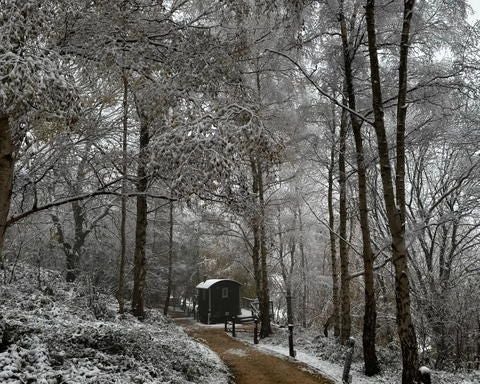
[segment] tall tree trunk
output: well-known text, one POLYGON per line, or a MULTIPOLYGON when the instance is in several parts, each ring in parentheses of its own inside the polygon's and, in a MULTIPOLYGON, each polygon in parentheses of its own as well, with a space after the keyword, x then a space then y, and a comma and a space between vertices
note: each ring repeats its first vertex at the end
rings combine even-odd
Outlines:
POLYGON ((4 266, 3 249, 6 230, 6 224, 10 208, 12 190, 14 166, 14 145, 12 133, 9 124, 8 116, 0 116, 0 268, 3 270, 4 266))
POLYGON ((118 284, 117 299, 119 306, 119 313, 123 314, 125 310, 125 275, 126 253, 126 228, 127 206, 126 188, 127 186, 127 150, 128 128, 128 115, 129 111, 128 106, 128 78, 125 71, 122 76, 123 88, 123 115, 122 122, 123 126, 122 143, 122 183, 121 190, 122 194, 121 201, 121 214, 120 237, 121 242, 120 249, 118 272, 118 284))
POLYGON ((265 213, 264 190, 263 171, 261 161, 257 159, 258 196, 260 215, 260 261, 261 281, 262 285, 261 288, 262 299, 260 302, 260 308, 262 317, 261 322, 260 337, 264 338, 270 336, 272 333, 270 317, 270 302, 268 278, 267 261, 268 251, 266 242, 265 213))
POLYGON ((345 157, 347 129, 347 115, 343 109, 341 118, 339 152, 338 158, 339 172, 339 236, 340 238, 339 243, 340 265, 341 269, 340 274, 341 285, 340 288, 341 310, 341 318, 340 339, 342 344, 346 344, 351 335, 350 293, 349 265, 348 248, 346 241, 347 235, 347 216, 346 193, 346 172, 345 157))
MULTIPOLYGON (((74 227, 74 238, 72 244, 64 243, 64 250, 66 244, 70 250, 66 252, 67 262, 66 282, 74 282, 77 278, 80 272, 80 264, 82 260, 82 252, 85 241, 90 231, 86 228, 84 208, 80 205, 79 201, 73 201, 71 205, 74 227)), ((82 158, 78 166, 76 174, 75 181, 72 183, 66 182, 69 184, 72 195, 79 195, 82 191, 82 186, 84 182, 86 173, 85 168, 87 165, 87 155, 82 157, 82 158)), ((85 146, 85 153, 87 154, 91 145, 87 142, 85 146)))
MULTIPOLYGON (((269 289, 268 282, 267 259, 268 252, 266 244, 265 217, 264 189, 263 178, 262 160, 257 157, 255 160, 255 166, 256 172, 254 177, 257 179, 256 182, 259 213, 258 214, 259 219, 258 223, 259 237, 259 261, 261 280, 261 285, 259 301, 261 316, 261 322, 260 337, 267 337, 272 333, 270 320, 269 289)), ((257 102, 261 105, 262 103, 262 93, 259 62, 259 58, 256 59, 256 74, 257 102)))
MULTIPOLYGON (((251 227, 253 235, 252 260, 253 269, 255 284, 257 298, 259 301, 259 307, 261 311, 261 307, 260 304, 263 299, 262 290, 262 285, 261 281, 262 279, 260 259, 260 244, 261 240, 260 227, 260 219, 258 210, 256 207, 257 202, 257 198, 255 197, 255 207, 251 220, 251 227)), ((258 193, 258 187, 257 166, 256 161, 252 156, 250 160, 252 179, 252 193, 256 196, 258 193)))
POLYGON ((260 269, 260 234, 258 221, 258 217, 255 213, 255 217, 251 219, 251 224, 253 236, 252 259, 253 272, 254 276, 256 293, 259 302, 261 298, 261 288, 262 290, 261 279, 262 279, 260 269))
MULTIPOLYGON (((364 307, 363 330, 362 338, 365 369, 365 375, 370 376, 379 373, 380 369, 377 358, 375 346, 376 334, 376 305, 373 264, 374 264, 374 256, 371 244, 370 230, 368 218, 367 187, 367 183, 361 123, 355 114, 350 113, 350 118, 355 141, 358 188, 358 197, 363 248, 364 280, 365 284, 364 293, 365 302, 364 307)), ((339 14, 343 51, 344 65, 346 88, 349 106, 351 110, 356 111, 356 100, 352 69, 353 55, 352 39, 348 37, 347 25, 343 11, 343 0, 340 15, 339 14)), ((356 16, 356 9, 352 17, 351 24, 354 24, 356 16)))
POLYGON ((167 292, 165 300, 164 311, 164 315, 168 315, 168 308, 170 304, 170 298, 172 291, 173 278, 172 274, 173 270, 173 226, 174 228, 173 221, 173 210, 174 208, 172 199, 169 203, 169 232, 168 255, 168 265, 167 288, 167 292))
MULTIPOLYGON (((380 72, 376 42, 375 15, 375 0, 367 0, 366 15, 371 76, 372 100, 374 115, 374 126, 377 140, 384 199, 387 215, 388 224, 392 239, 392 253, 395 272, 395 284, 397 319, 397 330, 400 341, 402 353, 402 384, 413 384, 418 378, 418 357, 417 340, 411 314, 410 286, 408 274, 408 258, 405 237, 405 229, 403 219, 405 210, 405 206, 396 206, 396 203, 404 204, 404 191, 400 190, 403 184, 404 174, 397 175, 397 199, 395 196, 389 154, 389 149, 385 127, 380 72)), ((406 86, 401 83, 406 81, 409 32, 409 28, 414 4, 414 0, 405 0, 404 18, 401 41, 400 59, 399 94, 398 100, 401 108, 405 110, 406 86)), ((405 120, 398 122, 398 118, 405 119, 406 114, 399 114, 397 118, 397 130, 405 128, 405 120)), ((404 161, 404 152, 399 154, 397 142, 397 161, 404 161)), ((404 147, 404 132, 399 144, 404 147)), ((397 168, 401 173, 402 167, 397 168)))
POLYGON ((147 219, 147 199, 145 193, 147 191, 148 179, 146 172, 146 167, 147 151, 149 140, 148 124, 143 120, 140 126, 140 136, 139 155, 137 173, 137 192, 139 193, 136 199, 137 203, 136 216, 135 246, 134 263, 134 283, 132 297, 132 311, 134 315, 139 318, 144 318, 144 292, 146 276, 146 264, 145 251, 146 241, 147 219))
POLYGON ((480 368, 480 316, 477 312, 477 326, 476 341, 477 339, 476 346, 476 365, 475 369, 479 370, 480 368))
MULTIPOLYGON (((376 335, 376 316, 377 318, 374 273, 374 256, 370 241, 370 232, 368 224, 368 210, 366 192, 366 184, 365 175, 360 176, 360 171, 358 176, 359 192, 359 204, 361 227, 363 242, 364 281, 364 302, 363 334, 362 336, 365 370, 366 376, 371 376, 380 372, 380 368, 378 362, 375 345, 376 335)), ((357 161, 363 162, 363 158, 358 160, 359 154, 357 151, 357 161)))
POLYGON ((263 172, 261 168, 261 161, 252 156, 250 161, 252 176, 252 190, 255 196, 256 208, 251 221, 254 238, 254 242, 252 250, 252 256, 254 273, 257 293, 257 297, 259 301, 260 317, 261 324, 260 337, 268 337, 271 333, 269 298, 267 261, 267 252, 265 234, 265 215, 263 189, 263 172))
POLYGON ((74 253, 73 249, 70 243, 66 239, 58 216, 52 213, 50 214, 53 223, 56 229, 56 240, 62 247, 65 255, 66 265, 66 282, 74 282, 76 275, 75 271, 76 269, 76 257, 74 253))
MULTIPOLYGON (((279 261, 281 269, 281 274, 284 282, 285 288, 285 293, 287 316, 287 324, 294 324, 293 296, 292 291, 292 280, 295 263, 296 240, 295 235, 291 236, 289 243, 289 248, 288 252, 290 255, 290 259, 288 269, 285 260, 285 256, 282 232, 281 220, 280 215, 280 207, 278 210, 278 224, 279 246, 279 261)), ((294 221, 292 226, 295 232, 296 228, 296 224, 297 214, 295 210, 294 217, 294 221)))
POLYGON ((83 210, 78 201, 76 201, 71 203, 74 220, 74 238, 73 245, 71 251, 67 255, 67 267, 66 282, 74 282, 79 274, 80 268, 81 254, 82 250, 87 234, 87 233, 84 229, 84 214, 83 210))
POLYGON ((406 210, 405 193, 405 140, 406 124, 407 106, 406 102, 407 90, 408 66, 408 52, 410 40, 409 34, 415 0, 404 0, 404 11, 400 46, 399 69, 399 84, 397 106, 397 121, 396 144, 396 200, 403 228, 405 225, 405 214, 406 210))
POLYGON ((291 306, 291 289, 290 282, 285 262, 285 250, 283 238, 283 230, 281 222, 281 209, 279 205, 277 212, 278 236, 278 246, 279 250, 278 252, 281 275, 285 286, 285 295, 287 311, 287 321, 290 325, 293 321, 291 306))
POLYGON ((335 108, 332 106, 332 140, 330 156, 330 162, 328 170, 328 187, 327 198, 328 202, 329 224, 330 253, 332 281, 332 301, 333 309, 332 318, 334 330, 334 337, 340 337, 339 307, 339 289, 336 252, 336 236, 334 232, 335 218, 333 204, 333 186, 335 163, 335 149, 336 145, 335 124, 335 108))
MULTIPOLYGON (((290 261, 289 270, 287 276, 288 277, 287 284, 287 312, 288 324, 294 324, 295 318, 293 309, 292 281, 295 262, 296 242, 296 238, 294 234, 290 241, 290 251, 289 249, 290 257, 290 261)), ((295 210, 294 215, 293 229, 295 234, 296 229, 297 213, 295 210)))
POLYGON ((291 281, 289 278, 289 280, 286 287, 286 299, 287 319, 287 323, 290 324, 294 324, 294 318, 292 300, 293 300, 292 295, 291 281))
POLYGON ((298 208, 299 228, 299 247, 301 260, 302 280, 302 316, 301 318, 303 327, 306 328, 307 324, 307 303, 308 297, 307 274, 307 263, 304 248, 304 242, 303 225, 302 212, 300 204, 298 208))

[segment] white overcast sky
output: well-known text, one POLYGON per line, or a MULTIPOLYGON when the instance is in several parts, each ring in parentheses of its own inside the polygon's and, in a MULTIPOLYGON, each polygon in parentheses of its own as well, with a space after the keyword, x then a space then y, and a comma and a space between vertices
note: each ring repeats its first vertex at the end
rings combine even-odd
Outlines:
POLYGON ((469 0, 470 4, 472 7, 475 13, 473 16, 474 19, 479 19, 480 17, 480 0, 469 0))

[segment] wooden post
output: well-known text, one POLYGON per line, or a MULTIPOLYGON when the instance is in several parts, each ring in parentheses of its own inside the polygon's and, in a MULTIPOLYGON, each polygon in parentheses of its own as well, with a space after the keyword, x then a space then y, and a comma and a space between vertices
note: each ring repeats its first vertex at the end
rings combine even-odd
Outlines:
POLYGON ((288 324, 288 328, 289 334, 288 338, 289 344, 289 356, 291 357, 295 357, 295 352, 293 342, 293 324, 288 324))
POLYGON ((431 384, 431 372, 429 368, 424 366, 423 366, 419 368, 420 378, 421 383, 426 384, 431 384))
POLYGON ((355 339, 351 336, 347 342, 347 346, 351 347, 350 348, 347 352, 345 360, 345 363, 342 378, 342 382, 343 384, 347 384, 351 383, 352 379, 350 374, 350 370, 353 357, 354 347, 355 343, 355 339))
POLYGON ((236 337, 235 325, 236 323, 236 318, 234 315, 232 318, 232 336, 235 337, 236 337))
POLYGON ((228 332, 228 328, 227 326, 228 322, 228 318, 226 316, 224 324, 224 331, 227 332, 228 332))
POLYGON ((258 319, 254 319, 254 344, 258 344, 258 319))

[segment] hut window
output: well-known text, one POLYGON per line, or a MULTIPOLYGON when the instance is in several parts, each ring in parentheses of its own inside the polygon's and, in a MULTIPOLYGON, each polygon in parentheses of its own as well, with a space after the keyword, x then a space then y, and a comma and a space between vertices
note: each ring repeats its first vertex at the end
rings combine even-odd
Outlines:
POLYGON ((223 289, 222 287, 222 298, 228 298, 228 287, 224 287, 223 289))
POLYGON ((204 288, 202 291, 202 299, 205 300, 206 300, 206 291, 204 288))

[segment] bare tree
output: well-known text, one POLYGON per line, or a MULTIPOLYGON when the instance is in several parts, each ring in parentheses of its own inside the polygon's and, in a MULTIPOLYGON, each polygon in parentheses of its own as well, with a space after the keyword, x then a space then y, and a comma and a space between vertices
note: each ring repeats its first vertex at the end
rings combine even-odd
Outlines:
POLYGON ((371 77, 372 99, 374 118, 374 125, 377 141, 384 200, 392 243, 393 262, 395 269, 395 283, 397 318, 397 330, 401 344, 403 369, 402 374, 402 384, 413 384, 418 379, 418 359, 417 340, 411 313, 410 285, 408 273, 408 254, 405 237, 405 122, 407 107, 406 103, 408 64, 408 53, 410 33, 410 27, 414 6, 414 0, 405 0, 401 38, 399 62, 399 78, 397 120, 396 165, 396 179, 395 184, 392 178, 392 172, 389 155, 390 150, 385 127, 382 92, 382 80, 380 74, 380 66, 378 57, 377 36, 375 21, 375 0, 367 0, 366 7, 366 16, 371 77))
MULTIPOLYGON (((350 117, 355 142, 358 186, 358 199, 363 248, 364 274, 365 288, 364 293, 365 299, 363 329, 363 334, 362 338, 365 367, 365 373, 369 376, 374 375, 379 372, 379 367, 375 349, 376 331, 376 305, 374 279, 373 267, 374 263, 374 256, 371 243, 370 229, 368 215, 367 180, 364 149, 362 133, 361 129, 362 123, 355 114, 351 112, 350 117)), ((352 111, 356 111, 356 94, 353 79, 353 71, 352 66, 356 51, 361 43, 361 37, 353 34, 356 26, 357 10, 357 2, 355 5, 353 13, 350 20, 350 29, 347 28, 347 22, 344 12, 343 1, 340 1, 339 16, 343 53, 345 84, 346 92, 348 100, 348 104, 352 111)))

